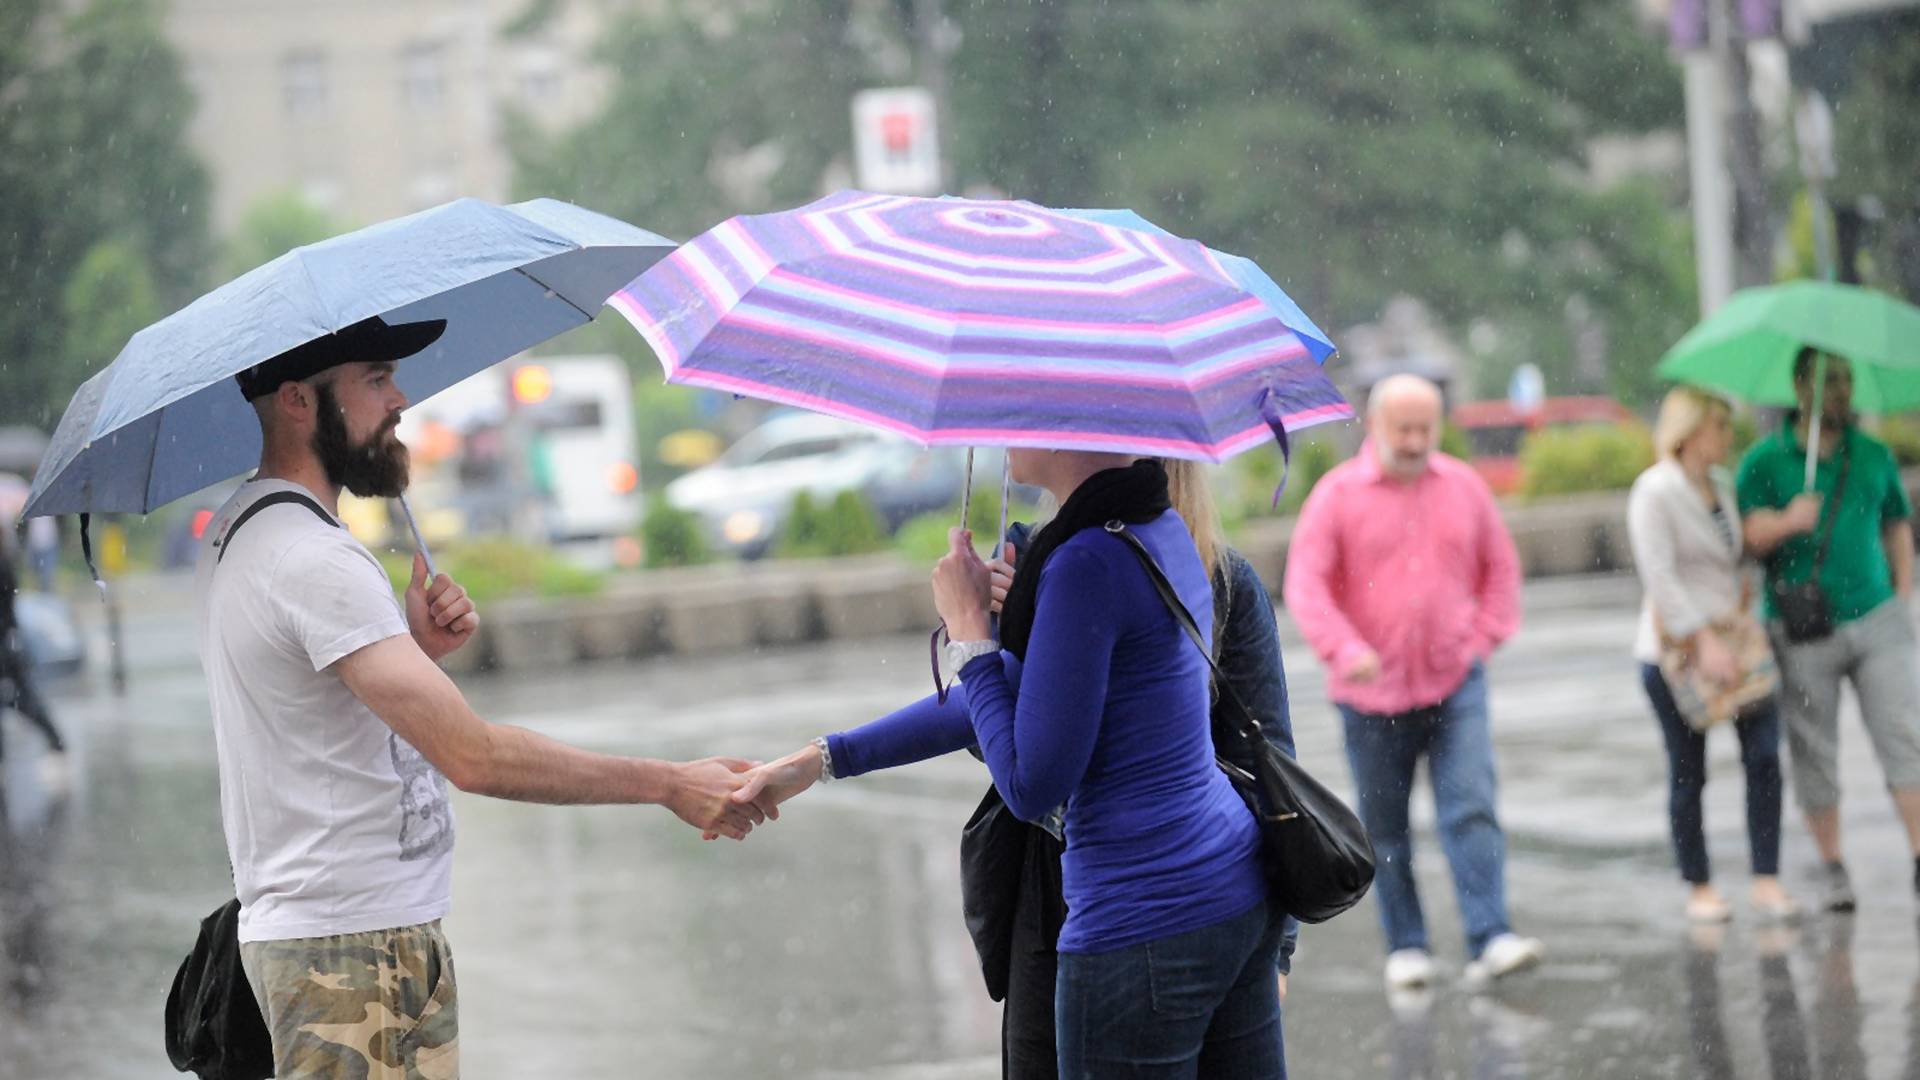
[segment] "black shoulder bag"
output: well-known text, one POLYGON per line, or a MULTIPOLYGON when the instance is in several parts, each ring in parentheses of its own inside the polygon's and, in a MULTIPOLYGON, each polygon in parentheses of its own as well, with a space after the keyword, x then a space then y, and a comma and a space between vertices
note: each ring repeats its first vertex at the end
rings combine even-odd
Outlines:
POLYGON ((1112 521, 1105 529, 1127 543, 1148 573, 1163 601, 1214 671, 1216 685, 1239 719, 1232 725, 1255 765, 1249 773, 1216 754, 1216 762, 1251 809, 1259 826, 1269 896, 1277 907, 1305 923, 1321 923, 1349 909, 1367 893, 1375 873, 1373 850, 1364 826, 1352 809, 1261 735, 1256 721, 1220 673, 1197 624, 1144 544, 1119 521, 1112 521))
MULTIPOLYGON (((237 932, 240 904, 237 897, 226 902, 203 920, 194 946, 177 971, 165 1004, 164 1031, 168 1060, 179 1071, 193 1073, 204 1080, 267 1080, 275 1072, 270 1035, 242 967, 237 932)), ((242 512, 221 541, 216 563, 223 559, 235 533, 252 517, 273 504, 302 503, 330 525, 336 524, 319 504, 301 493, 282 491, 265 495, 242 512)))
POLYGON ((1843 433, 1840 467, 1833 493, 1822 508, 1824 522, 1810 576, 1803 581, 1787 582, 1776 576, 1769 584, 1774 606, 1789 642, 1797 644, 1819 641, 1832 635, 1834 628, 1830 600, 1819 579, 1829 550, 1834 527, 1841 510, 1841 504, 1850 465, 1850 453, 1843 433))

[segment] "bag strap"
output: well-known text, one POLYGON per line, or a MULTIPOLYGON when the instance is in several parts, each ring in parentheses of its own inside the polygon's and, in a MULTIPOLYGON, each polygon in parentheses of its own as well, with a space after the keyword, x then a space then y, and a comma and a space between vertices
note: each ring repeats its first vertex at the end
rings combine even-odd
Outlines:
POLYGON ((338 528, 340 524, 330 515, 314 499, 303 493, 291 491, 279 491, 265 495, 248 506, 236 519, 223 538, 216 542, 216 565, 223 560, 235 534, 258 513, 274 505, 297 503, 305 506, 328 525, 338 528))
MULTIPOLYGON (((337 529, 341 525, 313 499, 306 494, 292 491, 278 491, 267 494, 251 504, 239 515, 223 537, 216 541, 216 567, 223 560, 235 534, 258 513, 275 505, 294 503, 304 505, 323 521, 337 529)), ((231 880, 235 877, 230 861, 229 870, 231 880)))
MULTIPOLYGON (((1222 695, 1233 707, 1237 722, 1232 727, 1251 748, 1263 737, 1258 723, 1221 673, 1191 613, 1180 599, 1169 579, 1140 539, 1120 521, 1114 520, 1105 525, 1106 531, 1124 541, 1136 556, 1154 584, 1157 593, 1209 665, 1214 675, 1214 683, 1222 695)), ((1230 762, 1220 759, 1223 768, 1239 772, 1230 762)))
POLYGON ((1810 579, 1817 581, 1827 556, 1835 523, 1841 511, 1841 505, 1850 466, 1850 450, 1847 440, 1847 432, 1843 429, 1841 433, 1841 458, 1840 467, 1830 505, 1822 509, 1831 511, 1825 515, 1825 520, 1810 579))

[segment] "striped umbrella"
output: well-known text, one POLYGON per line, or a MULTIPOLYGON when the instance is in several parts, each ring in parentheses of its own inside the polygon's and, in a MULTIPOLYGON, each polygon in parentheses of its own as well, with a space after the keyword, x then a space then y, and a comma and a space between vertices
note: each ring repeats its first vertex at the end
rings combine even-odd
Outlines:
POLYGON ((1217 461, 1292 430, 1353 415, 1320 366, 1334 346, 1253 263, 1168 234, 1128 211, 1049 210, 1027 202, 912 198, 848 191, 791 211, 733 218, 684 245, 610 298, 660 356, 669 380, 807 408, 894 431, 923 445, 1016 446, 1111 451, 1217 461))

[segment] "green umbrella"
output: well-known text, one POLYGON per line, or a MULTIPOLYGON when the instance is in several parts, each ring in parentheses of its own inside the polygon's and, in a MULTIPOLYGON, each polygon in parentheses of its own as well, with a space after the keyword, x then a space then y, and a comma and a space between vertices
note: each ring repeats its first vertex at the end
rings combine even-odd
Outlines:
POLYGON ((1743 290, 1676 343, 1661 360, 1656 373, 1669 379, 1718 390, 1757 404, 1788 406, 1795 404, 1791 378, 1792 361, 1803 347, 1812 346, 1851 361, 1854 377, 1854 409, 1882 414, 1920 407, 1920 310, 1887 294, 1850 285, 1799 281, 1781 285, 1743 290))

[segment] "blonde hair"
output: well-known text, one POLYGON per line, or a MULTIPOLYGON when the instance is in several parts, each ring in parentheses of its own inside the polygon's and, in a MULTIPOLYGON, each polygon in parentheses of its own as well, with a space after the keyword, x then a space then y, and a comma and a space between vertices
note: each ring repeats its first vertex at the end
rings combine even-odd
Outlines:
POLYGON ((1675 386, 1663 399, 1655 426, 1654 441, 1656 451, 1663 460, 1676 459, 1680 450, 1707 422, 1716 411, 1731 416, 1731 406, 1726 400, 1705 390, 1690 386, 1675 386))
POLYGON ((1215 575, 1222 551, 1227 546, 1219 516, 1203 466, 1198 462, 1181 459, 1162 459, 1169 483, 1169 496, 1172 507, 1186 523, 1210 580, 1215 575))

